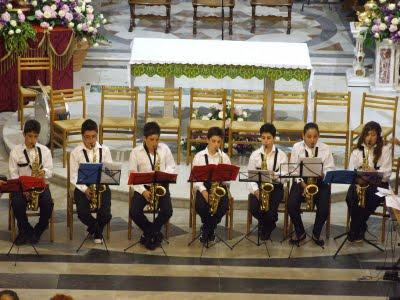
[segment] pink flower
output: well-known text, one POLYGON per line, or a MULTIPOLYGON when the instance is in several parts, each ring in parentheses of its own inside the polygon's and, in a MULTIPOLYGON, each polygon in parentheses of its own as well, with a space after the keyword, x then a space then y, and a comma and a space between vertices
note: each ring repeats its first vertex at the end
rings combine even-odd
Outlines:
POLYGON ((22 14, 18 14, 18 18, 20 22, 24 22, 25 20, 25 16, 22 12, 22 14))
POLYGON ((47 11, 51 12, 52 10, 50 6, 49 5, 45 5, 44 7, 43 5, 43 10, 44 12, 47 11))
POLYGON ((47 22, 41 22, 40 25, 42 28, 48 28, 49 27, 49 23, 47 22))
POLYGON ((95 27, 93 30, 93 34, 97 34, 97 29, 95 27))
POLYGON ((40 10, 36 10, 35 13, 35 17, 38 19, 42 19, 43 17, 43 12, 40 10))
POLYGON ((8 12, 4 12, 1 16, 1 19, 5 22, 9 22, 11 18, 10 14, 8 12))
POLYGON ((88 31, 88 27, 87 24, 82 24, 82 31, 88 31))
POLYGON ((73 20, 73 15, 69 12, 68 11, 65 15, 65 19, 69 22, 73 20))
POLYGON ((64 4, 61 9, 65 11, 66 12, 70 11, 69 10, 69 6, 65 4, 64 4))
POLYGON ((94 15, 92 14, 88 14, 87 17, 88 22, 89 21, 93 21, 94 19, 94 15))
POLYGON ((373 31, 371 32, 377 33, 375 32, 379 32, 379 26, 377 25, 373 25, 371 29, 373 31))

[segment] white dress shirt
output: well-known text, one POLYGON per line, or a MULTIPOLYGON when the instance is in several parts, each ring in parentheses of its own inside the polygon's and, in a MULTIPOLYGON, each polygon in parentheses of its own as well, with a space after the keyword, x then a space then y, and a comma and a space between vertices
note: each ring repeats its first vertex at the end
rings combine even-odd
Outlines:
MULTIPOLYGON (((290 159, 290 163, 295 164, 299 163, 301 158, 307 157, 306 150, 308 153, 308 157, 314 157, 317 146, 318 148, 318 153, 317 157, 321 158, 323 165, 323 176, 329 171, 335 170, 335 166, 332 154, 329 146, 324 143, 317 141, 316 145, 315 145, 314 149, 309 148, 303 141, 297 143, 293 146, 290 159)), ((300 177, 295 180, 298 182, 302 180, 300 177)))
MULTIPOLYGON (((150 161, 145 148, 143 144, 142 144, 135 147, 131 152, 129 160, 129 168, 130 172, 152 172, 152 164, 150 161)), ((176 174, 176 165, 171 151, 167 145, 163 143, 158 143, 157 149, 156 160, 160 159, 160 171, 176 174)), ((133 185, 133 190, 141 194, 146 190, 144 185, 133 185)), ((154 155, 150 153, 149 154, 152 162, 154 162, 154 155)))
MULTIPOLYGON (((222 152, 222 163, 225 164, 231 164, 230 160, 227 154, 221 151, 216 152, 214 155, 211 155, 208 150, 207 146, 205 149, 197 153, 194 158, 193 161, 192 165, 195 166, 201 166, 206 165, 205 153, 208 157, 208 163, 218 165, 220 162, 221 154, 222 152)), ((203 182, 195 182, 194 185, 194 189, 199 191, 202 192, 206 190, 206 188, 203 182)))
POLYGON ((31 149, 27 149, 26 144, 19 144, 14 147, 11 151, 9 157, 9 171, 11 179, 16 179, 20 176, 31 176, 31 171, 32 171, 30 166, 34 160, 37 154, 37 150, 36 147, 40 148, 41 153, 42 157, 42 168, 45 172, 45 179, 51 178, 53 174, 53 162, 50 150, 46 146, 36 143, 35 147, 31 149), (23 166, 17 166, 20 164, 28 164, 27 160, 24 154, 25 149, 29 158, 29 165, 23 166))
MULTIPOLYGON (((391 145, 383 145, 382 152, 381 156, 377 162, 377 171, 383 173, 382 182, 389 182, 390 177, 392 172, 392 160, 391 145)), ((351 170, 360 169, 363 162, 363 151, 359 149, 354 149, 351 154, 349 162, 348 169, 351 170)), ((368 158, 369 166, 374 168, 374 153, 373 155, 374 146, 369 153, 368 158)), ((367 147, 363 144, 364 148, 367 147)))
MULTIPOLYGON (((267 169, 274 172, 275 175, 279 177, 280 173, 285 174, 287 173, 287 165, 288 159, 286 153, 279 149, 277 156, 277 158, 275 170, 273 169, 274 165, 275 154, 278 149, 273 145, 271 152, 267 154, 266 158, 268 167, 267 169), (282 164, 282 171, 281 168, 281 163, 282 164)), ((261 147, 252 152, 251 156, 250 156, 247 169, 252 170, 260 169, 262 164, 262 159, 261 154, 265 154, 264 150, 264 146, 261 147)), ((250 193, 256 192, 259 188, 257 182, 248 182, 248 189, 250 193)))
POLYGON ((90 149, 86 148, 83 142, 74 148, 70 155, 70 181, 73 185, 84 193, 88 186, 81 184, 77 184, 78 171, 80 163, 87 163, 83 150, 85 149, 89 159, 89 163, 94 163, 93 158, 95 152, 96 154, 96 163, 99 163, 100 155, 99 149, 102 148, 102 162, 113 163, 111 153, 108 147, 104 145, 100 145, 97 141, 94 148, 90 149))

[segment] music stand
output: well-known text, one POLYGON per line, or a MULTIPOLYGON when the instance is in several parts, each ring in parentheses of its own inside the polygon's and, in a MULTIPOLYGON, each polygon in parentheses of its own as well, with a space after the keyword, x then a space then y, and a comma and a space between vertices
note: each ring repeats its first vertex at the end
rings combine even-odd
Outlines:
MULTIPOLYGON (((248 182, 246 183, 255 182, 258 186, 260 192, 262 183, 273 183, 273 175, 274 177, 273 171, 265 170, 249 170, 246 172, 240 172, 239 177, 239 182, 248 182)), ((267 241, 263 241, 261 244, 260 241, 259 222, 252 230, 247 233, 238 241, 231 247, 233 248, 245 239, 254 244, 258 246, 265 243, 266 250, 269 258, 270 254, 267 245, 267 241), (257 231, 257 242, 256 242, 249 238, 253 234, 256 229, 257 231)))
MULTIPOLYGON (((233 181, 236 180, 240 168, 237 166, 229 164, 209 164, 207 165, 197 166, 193 166, 189 177, 188 182, 218 182, 219 184, 223 182, 233 181)), ((223 242, 229 249, 233 249, 229 244, 216 233, 215 234, 219 241, 223 242)), ((207 241, 206 245, 203 244, 200 258, 203 253, 204 247, 209 248, 215 245, 215 243, 210 246, 208 240, 207 241)), ((198 240, 201 234, 201 230, 198 235, 191 240, 188 244, 189 247, 194 241, 198 240)), ((227 188, 227 194, 229 198, 229 190, 227 188)))
MULTIPOLYGON (((95 184, 96 186, 96 190, 99 191, 100 185, 120 185, 121 169, 121 164, 117 163, 81 163, 79 166, 77 184, 83 184, 89 186, 95 184)), ((78 252, 89 237, 90 234, 89 231, 85 238, 75 252, 78 252)), ((99 207, 99 199, 101 193, 97 192, 97 208, 94 212, 96 213, 96 220, 99 207)), ((109 254, 108 248, 102 232, 101 233, 101 237, 105 247, 107 254, 109 254)))
MULTIPOLYGON (((316 178, 320 177, 323 172, 323 163, 320 157, 304 157, 300 159, 299 163, 293 163, 281 164, 281 169, 282 171, 282 166, 286 166, 288 171, 286 175, 281 173, 279 177, 282 178, 292 179, 293 180, 297 178, 311 177, 316 178)), ((288 235, 287 237, 281 240, 281 243, 285 241, 292 236, 295 232, 294 228, 288 235)), ((292 246, 288 258, 290 258, 294 248, 294 245, 297 245, 297 247, 300 247, 300 242, 296 242, 298 243, 292 244, 292 246)), ((305 231, 306 235, 311 239, 312 239, 311 235, 305 231)), ((307 240, 303 245, 309 242, 311 240, 307 240)), ((323 249, 324 249, 324 246, 319 246, 323 249)))
MULTIPOLYGON (((1 176, 1 180, 7 179, 7 183, 0 187, 0 192, 4 193, 23 192, 27 192, 32 191, 36 189, 42 189, 46 187, 46 185, 43 178, 40 178, 28 176, 22 176, 18 179, 12 179, 8 180, 5 176, 1 176)), ((15 244, 16 238, 15 238, 10 248, 7 253, 7 256, 9 256, 15 244)), ((34 250, 37 256, 40 256, 34 244, 30 243, 31 246, 34 250)), ((15 260, 14 266, 16 266, 17 261, 17 257, 19 253, 20 246, 17 246, 17 254, 15 260)))
MULTIPOLYGON (((326 177, 328 178, 323 179, 332 183, 347 184, 352 184, 358 179, 370 185, 378 186, 382 179, 382 174, 378 172, 369 172, 359 171, 343 170, 341 171, 335 171, 328 172, 326 177), (332 174, 328 176, 327 175, 332 172, 332 174)), ((349 231, 347 231, 333 238, 336 240, 346 235, 346 237, 341 244, 335 253, 332 259, 335 259, 339 252, 340 252, 344 245, 348 240, 348 235, 349 231)), ((366 239, 364 235, 362 240, 379 250, 383 252, 384 250, 376 244, 371 241, 366 239)), ((352 206, 349 210, 349 214, 352 210, 352 206)))
MULTIPOLYGON (((153 185, 158 184, 169 184, 176 183, 177 175, 178 174, 174 174, 160 171, 153 171, 149 172, 131 172, 128 181, 128 185, 140 185, 144 184, 148 185, 149 184, 153 185)), ((125 252, 139 243, 140 243, 140 239, 135 242, 123 250, 125 252)), ((158 208, 154 208, 152 212, 153 218, 153 224, 155 221, 155 215, 158 208)), ((160 242, 160 246, 165 256, 167 255, 161 243, 160 242)), ((155 193, 152 193, 152 202, 155 203, 155 193)), ((164 241, 169 242, 163 238, 164 241)), ((133 201, 130 198, 129 201, 133 201)))

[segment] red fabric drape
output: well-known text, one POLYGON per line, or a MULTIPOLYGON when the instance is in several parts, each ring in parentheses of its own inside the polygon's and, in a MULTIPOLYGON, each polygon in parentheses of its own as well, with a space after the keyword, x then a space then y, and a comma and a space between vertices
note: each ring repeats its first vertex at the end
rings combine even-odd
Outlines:
MULTIPOLYGON (((17 78, 17 62, 4 74, 0 74, 0 112, 5 111, 16 111, 18 106, 17 99, 18 95, 17 78)), ((72 58, 64 70, 57 70, 53 66, 53 83, 52 87, 55 89, 64 89, 73 88, 73 64, 72 58)), ((50 42, 58 54, 61 54, 69 44, 72 33, 72 30, 68 28, 56 27, 50 33, 50 42)), ((43 84, 48 84, 48 79, 45 72, 24 72, 22 75, 22 81, 23 85, 36 85, 37 78, 41 80, 43 84)), ((30 44, 31 48, 36 49, 43 36, 43 29, 36 26, 36 41, 30 44)), ((3 41, 0 39, 0 57, 3 57, 6 53, 3 41)), ((34 56, 40 56, 37 52, 34 56)))

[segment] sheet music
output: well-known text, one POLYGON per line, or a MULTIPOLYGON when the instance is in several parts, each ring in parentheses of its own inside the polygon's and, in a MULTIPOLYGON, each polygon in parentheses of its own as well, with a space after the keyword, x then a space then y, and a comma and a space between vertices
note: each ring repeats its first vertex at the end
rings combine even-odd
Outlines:
POLYGON ((303 163, 303 167, 302 176, 305 177, 318 177, 322 175, 323 171, 323 169, 322 158, 318 157, 303 157, 305 158, 300 158, 300 163, 303 163))
POLYGON ((100 181, 102 184, 119 185, 120 181, 122 164, 121 163, 113 162, 104 162, 102 168, 101 178, 100 181))
POLYGON ((273 183, 275 180, 276 182, 275 177, 276 177, 274 171, 268 170, 248 170, 248 180, 251 181, 258 182, 260 178, 259 179, 259 174, 261 174, 261 182, 266 183, 273 183))

